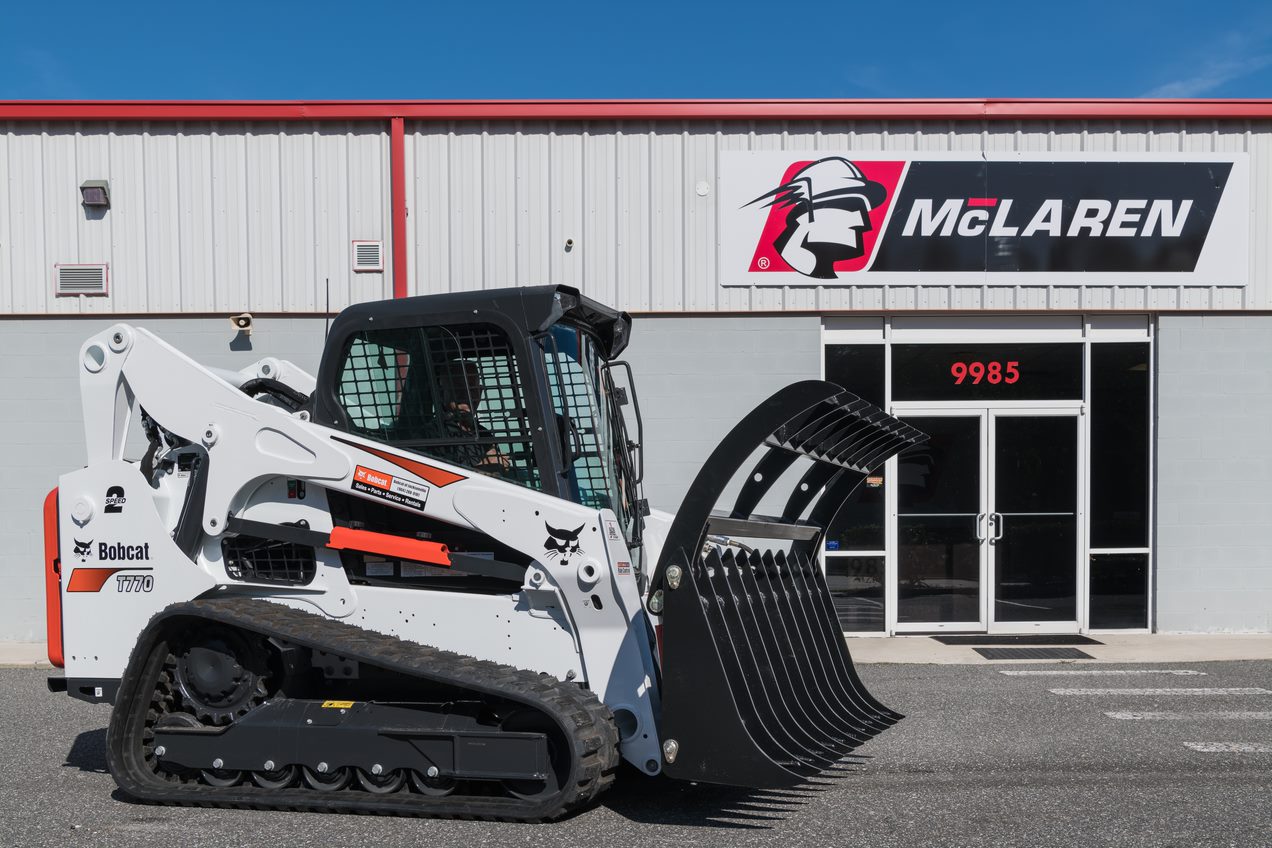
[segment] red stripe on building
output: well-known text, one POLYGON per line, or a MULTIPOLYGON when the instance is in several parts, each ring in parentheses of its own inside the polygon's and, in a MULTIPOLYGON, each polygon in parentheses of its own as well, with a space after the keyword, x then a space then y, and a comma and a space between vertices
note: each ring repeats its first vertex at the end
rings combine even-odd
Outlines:
POLYGON ((946 99, 802 100, 712 100, 465 100, 443 101, 0 101, 0 121, 180 121, 282 121, 291 120, 390 121, 394 119, 449 121, 512 119, 537 120, 798 120, 802 119, 897 120, 1215 119, 1243 120, 1272 118, 1272 99, 946 99))
POLYGON ((406 297, 408 293, 407 260, 407 211, 405 161, 405 123, 402 117, 393 117, 390 122, 390 157, 391 175, 393 294, 396 299, 406 297))

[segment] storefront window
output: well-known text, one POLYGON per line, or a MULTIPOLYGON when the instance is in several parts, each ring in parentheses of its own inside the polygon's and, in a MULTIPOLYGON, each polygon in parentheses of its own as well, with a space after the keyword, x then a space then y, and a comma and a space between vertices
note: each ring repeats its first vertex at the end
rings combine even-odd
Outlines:
POLYGON ((881 344, 847 345, 832 344, 825 347, 825 379, 847 389, 866 401, 882 408, 885 404, 885 347, 881 344))
POLYGON ((1090 558, 1090 628, 1095 629, 1138 629, 1148 627, 1148 553, 1128 554, 1093 554, 1090 558))
POLYGON ((827 528, 826 539, 827 552, 868 551, 880 551, 885 548, 884 501, 884 469, 881 467, 863 480, 851 494, 827 528))
MULTIPOLYGON (((884 590, 885 506, 884 471, 881 467, 862 478, 827 528, 825 542, 827 578, 843 630, 850 632, 883 631, 886 627, 884 590)), ((825 347, 824 371, 826 380, 841 386, 866 401, 882 408, 886 401, 885 345, 879 344, 832 344, 825 347)))
POLYGON ((826 530, 824 557, 827 576, 844 631, 882 631, 892 622, 900 628, 933 625, 985 626, 985 609, 995 622, 1065 621, 1098 630, 1149 627, 1150 537, 1150 344, 1075 340, 1071 341, 828 344, 825 349, 824 378, 893 413, 929 435, 929 440, 863 477, 826 530), (895 534, 888 536, 888 485, 895 485, 895 534), (886 609, 887 579, 896 581, 895 610, 886 609), (1089 540, 1089 566, 1085 574, 1078 561, 1084 540, 1089 540), (1090 485, 1085 515, 1080 505, 1082 473, 1090 485), (895 545, 893 570, 885 574, 886 551, 895 545))
POLYGON ((1090 454, 1091 504, 1090 540, 1092 548, 1135 548, 1148 546, 1149 414, 1149 345, 1145 343, 1092 344, 1091 395, 1091 450, 1090 454))
POLYGON ((826 565, 827 582, 841 627, 846 632, 877 632, 885 629, 884 556, 845 555, 828 557, 826 565))

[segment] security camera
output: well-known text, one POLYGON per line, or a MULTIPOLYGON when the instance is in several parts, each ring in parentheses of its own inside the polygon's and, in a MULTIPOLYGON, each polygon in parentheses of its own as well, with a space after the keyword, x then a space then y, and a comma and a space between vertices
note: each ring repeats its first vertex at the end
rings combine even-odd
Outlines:
POLYGON ((250 335, 251 333, 253 318, 250 313, 245 312, 234 316, 230 316, 230 320, 234 327, 245 335, 250 335))

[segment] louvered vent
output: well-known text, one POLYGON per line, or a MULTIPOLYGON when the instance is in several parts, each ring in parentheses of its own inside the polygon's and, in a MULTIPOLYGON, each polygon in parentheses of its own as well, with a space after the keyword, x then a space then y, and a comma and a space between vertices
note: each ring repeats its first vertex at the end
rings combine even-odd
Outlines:
POLYGON ((373 271, 383 271, 383 258, 382 241, 353 241, 353 268, 354 272, 373 271))
POLYGON ((55 296, 68 296, 87 295, 100 296, 108 294, 108 279, 106 264, 88 265, 78 264, 74 265, 64 264, 55 266, 55 296))

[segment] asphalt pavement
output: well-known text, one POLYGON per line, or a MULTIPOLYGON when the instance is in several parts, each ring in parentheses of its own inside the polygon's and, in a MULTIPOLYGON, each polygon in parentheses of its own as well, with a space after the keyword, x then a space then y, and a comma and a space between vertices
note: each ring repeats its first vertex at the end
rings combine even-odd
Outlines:
POLYGON ((646 846, 655 844, 849 846, 1258 846, 1272 844, 1272 661, 1137 665, 867 665, 861 671, 869 687, 886 703, 908 714, 906 720, 860 749, 860 765, 841 778, 793 791, 758 793, 653 780, 626 773, 597 807, 554 824, 530 825, 145 806, 131 803, 117 791, 105 767, 104 739, 109 710, 45 691, 46 670, 0 668, 0 846, 198 846, 225 848, 458 845, 646 846))

